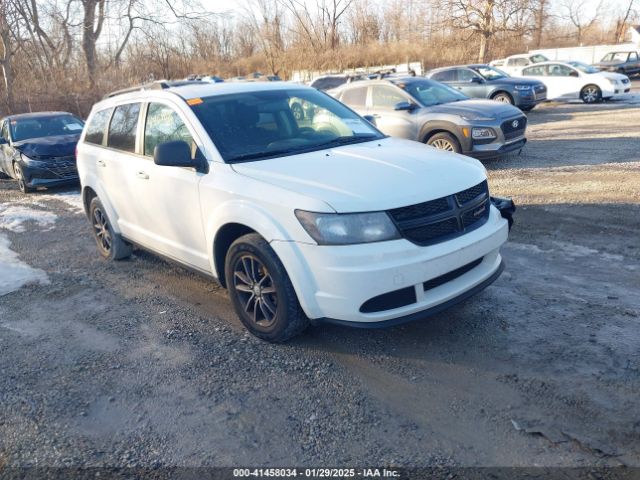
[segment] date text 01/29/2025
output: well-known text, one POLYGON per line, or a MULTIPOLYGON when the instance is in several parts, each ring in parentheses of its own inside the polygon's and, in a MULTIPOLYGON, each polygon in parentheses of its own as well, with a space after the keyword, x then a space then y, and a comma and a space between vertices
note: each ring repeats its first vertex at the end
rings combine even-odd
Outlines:
POLYGON ((256 478, 279 477, 284 478, 288 477, 317 478, 400 478, 400 473, 396 470, 381 468, 364 468, 360 469, 352 468, 307 468, 303 469, 297 468, 238 468, 233 470, 233 477, 238 478, 246 477, 251 478, 256 478))

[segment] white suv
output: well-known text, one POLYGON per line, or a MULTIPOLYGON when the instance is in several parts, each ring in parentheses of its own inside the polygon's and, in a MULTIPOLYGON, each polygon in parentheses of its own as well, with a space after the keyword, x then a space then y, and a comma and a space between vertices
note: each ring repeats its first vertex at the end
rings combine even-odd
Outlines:
POLYGON ((386 137, 367 121, 336 100, 316 89, 284 83, 240 83, 164 82, 112 94, 94 106, 78 146, 78 165, 84 203, 100 254, 113 261, 130 255, 133 243, 212 276, 228 289, 233 304, 244 325, 256 336, 271 341, 283 341, 301 332, 310 323, 330 322, 369 327, 394 324, 435 313, 483 289, 496 279, 503 267, 499 249, 508 236, 508 223, 489 197, 485 168, 475 160, 410 141, 386 137), (291 104, 310 103, 318 113, 311 118, 294 118, 291 104))

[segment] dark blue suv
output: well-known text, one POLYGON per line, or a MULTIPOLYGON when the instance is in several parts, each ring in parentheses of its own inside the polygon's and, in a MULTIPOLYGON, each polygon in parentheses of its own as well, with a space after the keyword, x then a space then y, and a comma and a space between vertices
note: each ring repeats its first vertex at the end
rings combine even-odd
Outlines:
POLYGON ((513 78, 503 71, 485 64, 476 64, 461 66, 447 67, 429 71, 425 76, 432 79, 449 85, 459 90, 466 95, 473 98, 486 98, 514 105, 524 111, 532 110, 537 104, 545 100, 547 96, 546 86, 540 81, 522 78, 513 78))

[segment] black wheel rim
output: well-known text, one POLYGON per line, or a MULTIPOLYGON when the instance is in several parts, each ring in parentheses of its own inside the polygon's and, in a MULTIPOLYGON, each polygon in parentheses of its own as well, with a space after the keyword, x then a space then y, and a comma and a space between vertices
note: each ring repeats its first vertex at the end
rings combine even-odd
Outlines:
POLYGON ((302 120, 303 116, 303 112, 301 107, 297 106, 292 107, 294 118, 299 121, 300 120, 302 120))
POLYGON ((93 223, 94 231, 99 247, 106 253, 109 254, 111 250, 112 246, 112 239, 111 234, 109 230, 108 223, 106 216, 99 208, 95 208, 93 214, 94 219, 93 223))
POLYGON ((238 258, 233 266, 233 285, 245 315, 254 325, 263 328, 268 328, 275 323, 277 310, 277 294, 274 281, 264 264, 255 256, 246 254, 238 258))

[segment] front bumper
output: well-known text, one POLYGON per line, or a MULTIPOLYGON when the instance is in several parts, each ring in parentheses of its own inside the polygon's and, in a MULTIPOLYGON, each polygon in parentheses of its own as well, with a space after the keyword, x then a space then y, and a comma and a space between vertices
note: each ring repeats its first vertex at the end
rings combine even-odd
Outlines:
POLYGON ((484 288, 497 278, 502 267, 502 259, 499 252, 500 246, 507 240, 508 223, 496 208, 492 206, 488 221, 481 227, 457 238, 427 247, 420 247, 405 239, 361 245, 341 246, 322 246, 292 242, 271 242, 272 246, 285 265, 304 311, 308 317, 319 321, 350 322, 362 325, 388 325, 396 319, 414 315, 420 318, 459 301, 484 288), (371 300, 400 290, 415 293, 415 300, 395 308, 363 312, 363 306, 371 300), (461 270, 462 274, 446 279, 447 275, 461 270), (435 286, 426 286, 435 281, 435 286))
POLYGON ((474 145, 472 150, 468 152, 463 152, 464 154, 480 160, 482 159, 493 158, 522 149, 525 145, 527 141, 526 137, 522 137, 506 143, 495 143, 480 145, 474 145))
POLYGON ((68 161, 62 162, 58 162, 54 161, 45 165, 40 164, 36 165, 20 160, 19 163, 23 173, 25 182, 30 187, 48 187, 72 184, 79 182, 79 178, 75 162, 72 163, 68 161))

